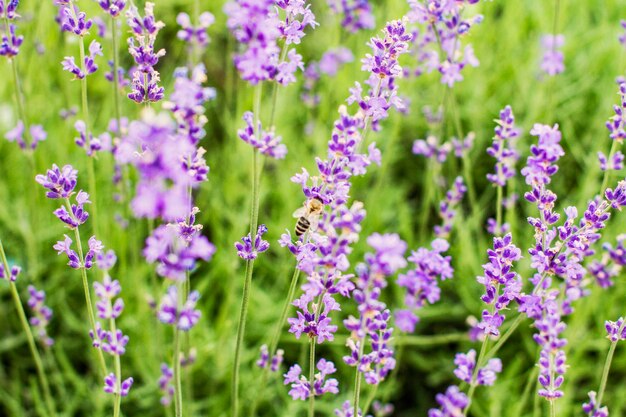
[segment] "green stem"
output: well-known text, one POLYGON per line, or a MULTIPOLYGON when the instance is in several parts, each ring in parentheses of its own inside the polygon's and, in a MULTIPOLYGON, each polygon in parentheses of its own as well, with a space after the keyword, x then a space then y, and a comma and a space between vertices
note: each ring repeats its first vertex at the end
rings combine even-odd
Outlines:
POLYGON ((557 416, 556 411, 555 402, 552 398, 552 400, 549 400, 550 415, 551 417, 555 417, 557 416))
POLYGON ((496 234, 501 234, 500 231, 502 224, 502 213, 503 187, 499 185, 497 187, 496 210, 496 234))
MULTIPOLYGON (((26 336, 30 351, 34 361, 38 377, 44 396, 49 415, 56 416, 56 409, 51 395, 49 383, 46 376, 42 360, 38 350, 29 324, 15 283, 9 280, 9 285, 16 309, 24 332, 26 336)), ((6 275, 10 274, 10 267, 0 239, 0 256, 6 275)))
MULTIPOLYGON (((182 417, 183 413, 182 412, 183 402, 182 397, 181 376, 180 353, 180 331, 177 325, 174 329, 174 354, 173 359, 174 389, 175 417, 182 417)), ((183 296, 181 286, 178 282, 177 285, 177 289, 178 305, 182 305, 182 298, 183 296)))
POLYGON ((468 413, 471 406, 474 393, 477 386, 477 379, 478 371, 485 355, 487 351, 487 346, 490 338, 486 335, 483 341, 479 355, 476 361, 476 365, 474 369, 470 385, 467 396, 467 405, 463 411, 463 416, 467 416, 468 413))
POLYGON ((597 398, 597 406, 601 407, 603 397, 606 387, 608 379, 609 372, 612 362, 613 357, 618 341, 616 341, 611 343, 605 362, 597 398))
MULTIPOLYGON (((118 390, 121 390, 121 382, 122 384, 121 375, 121 364, 120 355, 114 355, 116 381, 118 390)), ((114 396, 114 417, 120 417, 121 399, 121 392, 117 391, 114 396)), ((116 338, 117 331, 115 319, 111 317, 110 324, 112 333, 116 338)))
MULTIPOLYGON (((84 293, 91 329, 93 329, 94 335, 96 337, 98 336, 95 334, 96 328, 95 316, 92 304, 89 283, 84 263, 84 257, 80 234, 78 227, 74 228, 79 258, 81 264, 80 268, 84 293)), ((102 349, 96 349, 101 370, 103 376, 107 375, 107 371, 102 349)), ((69 205, 69 199, 66 199, 67 204, 69 205)))
POLYGON ((378 388, 380 384, 376 384, 373 389, 372 389, 370 394, 367 399, 362 411, 361 415, 366 416, 368 415, 368 412, 371 405, 378 392, 378 388))
MULTIPOLYGON (((491 350, 490 349, 485 358, 486 359, 490 359, 495 355, 508 339, 512 335, 523 320, 525 316, 523 314, 519 314, 511 326, 507 330, 500 338, 491 350)), ((477 362, 477 367, 483 365, 477 362)))
POLYGON ((315 411, 315 394, 313 389, 315 374, 315 359, 316 337, 312 337, 310 340, 309 370, 309 385, 310 383, 309 402, 308 417, 314 417, 315 411))
MULTIPOLYGON (((360 372, 358 364, 355 367, 355 378, 354 393, 353 412, 353 416, 359 416, 358 410, 359 400, 360 399, 361 381, 362 373, 360 372)), ((364 337, 359 342, 359 357, 358 355, 359 360, 362 358, 364 349, 364 337)))
POLYGON ((118 135, 122 135, 121 128, 121 112, 119 96, 119 78, 118 69, 119 65, 118 60, 117 32, 116 18, 112 17, 111 16, 112 50, 113 48, 113 89, 114 107, 116 122, 117 120, 118 135))

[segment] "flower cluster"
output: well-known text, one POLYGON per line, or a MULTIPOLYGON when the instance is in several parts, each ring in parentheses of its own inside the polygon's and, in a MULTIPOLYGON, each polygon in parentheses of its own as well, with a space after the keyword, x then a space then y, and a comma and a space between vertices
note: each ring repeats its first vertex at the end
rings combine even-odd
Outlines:
POLYGON ((541 70, 546 74, 550 76, 554 76, 563 72, 565 68, 564 65, 564 56, 560 48, 562 48, 565 42, 565 38, 563 34, 554 35, 552 34, 542 35, 541 41, 541 45, 544 50, 541 65, 541 70))
POLYGON ((588 392, 589 402, 583 403, 582 408, 584 413, 591 417, 609 417, 608 407, 597 404, 597 392, 593 391, 588 392))
POLYGON ((268 348, 269 347, 265 344, 260 347, 260 357, 258 361, 257 359, 256 365, 263 369, 267 368, 268 364, 271 372, 276 372, 279 370, 282 363, 283 362, 284 350, 280 349, 277 350, 275 355, 270 358, 270 354, 268 348))
POLYGON ((10 281, 10 282, 14 282, 17 280, 18 276, 21 272, 21 268, 20 267, 16 265, 12 266, 10 271, 8 271, 8 275, 7 277, 7 272, 5 272, 4 266, 1 262, 0 265, 0 279, 6 279, 10 281))
POLYGON ((24 123, 20 120, 18 120, 16 126, 5 134, 5 138, 10 142, 17 142, 18 146, 22 149, 26 149, 30 148, 32 150, 36 149, 38 143, 46 139, 48 135, 41 125, 31 125, 29 129, 31 143, 28 145, 24 139, 25 129, 24 123))
POLYGON ((67 71, 74 75, 75 79, 83 79, 87 75, 92 74, 97 71, 98 67, 95 63, 95 58, 97 55, 102 56, 102 48, 100 43, 94 40, 89 44, 89 54, 84 57, 84 64, 82 68, 76 65, 74 56, 65 57, 62 62, 63 70, 67 71))
POLYGON ((111 394, 118 395, 124 397, 128 395, 132 386, 134 381, 132 377, 126 379, 119 384, 116 377, 114 373, 111 373, 105 377, 105 384, 104 391, 111 394))
POLYGON ((179 297, 179 292, 176 286, 170 286, 167 291, 166 295, 162 299, 157 312, 158 319, 163 323, 172 325, 183 331, 188 331, 196 325, 200 318, 201 312, 195 308, 200 296, 199 292, 195 291, 191 292, 183 304, 181 300, 183 296, 179 297))
POLYGON ((81 120, 77 120, 74 126, 79 136, 75 138, 75 144, 80 147, 83 148, 88 156, 92 156, 97 152, 102 150, 109 151, 112 149, 112 144, 111 135, 107 132, 102 133, 99 137, 94 137, 92 133, 88 131, 85 122, 81 120))
POLYGON ((181 218, 175 223, 171 223, 157 227, 147 239, 143 253, 146 259, 150 263, 158 262, 157 273, 161 276, 176 281, 181 281, 185 279, 187 273, 195 268, 197 260, 209 261, 215 252, 215 246, 204 236, 199 233, 202 227, 201 225, 194 225, 197 209, 191 211, 187 218, 181 218))
MULTIPOLYGON (((411 71, 407 69, 407 73, 412 73, 416 76, 426 73, 437 71, 441 74, 441 82, 451 87, 456 83, 463 80, 462 70, 468 66, 477 67, 479 62, 475 55, 471 45, 463 45, 461 38, 466 35, 474 25, 482 21, 481 15, 465 18, 462 14, 462 10, 465 6, 464 2, 432 0, 408 0, 411 10, 408 15, 409 21, 417 26, 413 44, 412 53, 417 61, 417 67, 411 71)), ((477 2, 472 0, 469 4, 477 2)))
MULTIPOLYGON (((0 47, 0 56, 4 56, 8 59, 11 59, 18 55, 20 47, 23 43, 24 37, 16 34, 16 26, 12 23, 8 25, 8 32, 3 33, 1 38, 0 47)), ((15 16, 14 11, 17 6, 18 1, 11 1, 8 6, 15 5, 13 8, 12 16, 15 16)), ((8 7, 7 9, 7 20, 12 20, 12 18, 8 18, 8 7)))
POLYGON ((269 131, 263 130, 260 120, 256 120, 256 130, 255 127, 254 114, 251 112, 244 113, 243 118, 246 123, 246 127, 238 130, 238 136, 245 142, 257 149, 263 154, 276 159, 283 159, 287 153, 287 149, 285 145, 281 143, 282 138, 280 136, 276 136, 273 130, 269 131))
MULTIPOLYGON (((619 104, 613 107, 615 114, 606 122, 606 126, 609 131, 611 139, 617 141, 620 145, 626 137, 626 83, 620 83, 619 88, 620 101, 619 104)), ((623 154, 622 159, 623 161, 623 154)))
POLYGON ((401 331, 410 333, 414 331, 419 319, 416 313, 427 303, 433 304, 440 299, 439 281, 452 278, 454 272, 451 263, 451 257, 442 255, 449 247, 449 243, 444 239, 435 239, 431 245, 432 249, 420 248, 412 253, 408 260, 414 263, 414 267, 405 273, 398 276, 397 285, 406 288, 404 302, 407 308, 395 311, 395 323, 401 331))
POLYGON ((513 269, 514 263, 521 259, 521 251, 512 242, 512 234, 508 234, 503 237, 493 237, 493 248, 487 251, 489 262, 483 265, 484 275, 477 277, 477 281, 485 287, 485 292, 480 299, 489 306, 493 305, 493 311, 484 309, 482 313, 482 321, 477 325, 486 335, 499 336, 499 329, 505 318, 502 312, 507 309, 510 302, 518 300, 522 287, 522 281, 519 275, 513 269))
POLYGON ((182 12, 177 15, 176 21, 181 27, 177 34, 178 38, 191 45, 197 45, 204 48, 209 42, 209 37, 206 30, 214 23, 215 18, 210 12, 203 12, 198 18, 198 26, 193 26, 191 19, 187 13, 182 12))
POLYGON ((296 80, 294 75, 298 68, 303 70, 302 57, 293 49, 287 49, 290 44, 299 44, 304 35, 304 29, 308 26, 314 28, 317 24, 314 15, 304 0, 261 0, 254 2, 242 0, 233 0, 225 5, 224 9, 228 17, 227 25, 239 43, 243 45, 243 51, 234 55, 234 63, 243 80, 255 85, 263 81, 273 80, 283 85, 290 84, 296 80), (280 39, 284 39, 283 55, 277 43, 280 39), (279 16, 278 10, 284 10, 286 16, 283 20, 279 16))
POLYGON ((342 18, 340 26, 351 33, 355 33, 361 30, 368 29, 373 29, 375 26, 375 18, 373 14, 372 8, 368 0, 328 0, 329 6, 334 13, 340 15, 342 18))
POLYGON ((172 381, 174 375, 173 371, 167 364, 163 363, 161 366, 161 375, 158 381, 159 388, 162 394, 160 401, 163 406, 167 406, 170 405, 175 392, 175 388, 172 381))
POLYGON ((243 259, 248 260, 252 260, 257 258, 258 254, 266 251, 269 247, 269 243, 261 238, 267 231, 267 227, 263 224, 258 226, 257 234, 256 232, 253 244, 252 239, 250 232, 249 234, 241 239, 243 243, 237 242, 235 244, 237 251, 238 256, 243 259))
POLYGON ((118 17, 126 6, 126 0, 98 0, 98 3, 102 9, 104 11, 112 17, 114 18, 118 17))
POLYGON ((127 21, 133 36, 128 39, 129 52, 134 59, 136 64, 135 70, 132 73, 132 91, 128 94, 128 98, 138 103, 147 102, 156 102, 162 99, 164 95, 164 91, 163 87, 159 86, 160 76, 159 72, 154 69, 154 67, 165 53, 164 48, 156 51, 154 46, 157 35, 164 26, 163 22, 155 20, 154 13, 154 3, 146 2, 144 10, 145 14, 143 17, 139 14, 138 9, 132 4, 126 12, 127 21))
POLYGON ((295 400, 299 399, 304 400, 308 399, 310 395, 320 396, 326 393, 338 394, 338 381, 333 378, 326 378, 337 371, 333 363, 324 359, 320 359, 317 363, 316 367, 319 372, 315 373, 313 381, 309 381, 302 373, 302 370, 298 364, 294 365, 289 369, 288 373, 284 374, 284 385, 291 384, 291 388, 289 394, 295 400))
POLYGON ((587 268, 590 274, 595 278, 598 285, 603 288, 607 288, 614 285, 613 278, 619 275, 621 271, 626 264, 626 247, 624 242, 626 241, 626 235, 623 234, 618 236, 615 248, 610 244, 606 242, 603 246, 604 252, 601 260, 595 260, 591 262, 587 268))
POLYGON ((27 304, 34 314, 29 320, 30 324, 34 327, 36 337, 46 346, 49 347, 54 344, 54 340, 47 334, 47 327, 52 317, 53 313, 49 307, 45 305, 46 293, 42 290, 37 290, 34 286, 30 285, 28 287, 29 297, 27 304))
POLYGON ((442 163, 446 161, 448 155, 452 150, 452 144, 448 142, 440 145, 439 138, 433 135, 428 135, 426 139, 418 139, 414 141, 412 149, 413 154, 423 156, 427 158, 435 160, 438 163, 442 163))
POLYGON ((406 266, 404 255, 407 245, 397 234, 391 234, 381 235, 376 233, 368 237, 367 242, 376 252, 365 255, 365 263, 356 266, 356 288, 352 293, 353 298, 357 302, 359 317, 350 316, 344 321, 344 325, 351 335, 347 343, 351 353, 344 357, 344 362, 362 372, 368 384, 379 384, 395 366, 394 352, 389 345, 393 329, 389 327, 390 311, 386 308, 386 304, 380 300, 381 292, 387 285, 387 278, 392 275, 399 269, 406 266), (365 348, 368 340, 371 344, 371 351, 367 354, 365 348))
POLYGON ((442 220, 442 224, 434 226, 434 232, 436 237, 441 238, 448 238, 452 230, 456 216, 456 210, 463 198, 467 189, 461 176, 456 177, 450 190, 447 191, 444 200, 441 201, 439 205, 439 215, 442 220))
POLYGON ((460 379, 460 380, 469 384, 475 383, 478 385, 485 385, 489 386, 493 385, 496 379, 496 374, 501 372, 502 366, 500 359, 496 358, 491 359, 487 362, 486 366, 480 369, 476 372, 475 381, 474 380, 474 376, 476 365, 476 351, 472 348, 467 354, 461 353, 456 354, 454 363, 457 367, 454 371, 455 376, 460 379))
POLYGON ((507 181, 515 175, 515 164, 519 158, 519 154, 515 147, 515 142, 520 136, 521 130, 515 127, 515 118, 511 108, 508 104, 500 113, 499 118, 496 122, 495 135, 493 141, 492 146, 487 149, 487 153, 491 156, 496 159, 495 172, 487 175, 487 179, 496 186, 504 187, 507 181))
POLYGON ((447 388, 445 394, 436 394, 436 400, 440 407, 437 409, 430 409, 428 412, 428 417, 450 417, 463 415, 463 411, 469 405, 469 399, 458 387, 453 385, 447 388))

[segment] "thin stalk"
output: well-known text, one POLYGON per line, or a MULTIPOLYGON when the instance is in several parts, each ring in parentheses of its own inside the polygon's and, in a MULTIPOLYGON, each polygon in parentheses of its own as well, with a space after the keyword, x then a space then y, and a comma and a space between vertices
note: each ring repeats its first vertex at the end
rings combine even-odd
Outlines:
MULTIPOLYGON (((116 382, 119 391, 121 389, 121 361, 119 355, 114 355, 116 382)), ((117 391, 114 395, 114 417, 120 417, 121 399, 121 392, 117 391)), ((117 337, 117 331, 115 319, 111 317, 110 322, 111 331, 114 337, 117 337)))
POLYGON ((314 417, 315 411, 315 398, 313 384, 314 386, 315 368, 315 359, 316 337, 311 337, 310 341, 309 370, 309 381, 310 387, 309 398, 309 402, 308 417, 314 417))
MULTIPOLYGON (((604 171, 604 174, 600 191, 602 194, 606 190, 611 174, 610 176, 612 169, 608 169, 604 171)), ((607 160, 610 164, 611 159, 612 161, 613 156, 617 150, 618 146, 617 140, 613 140, 607 160)))
POLYGON ((483 341, 479 355, 476 361, 476 365, 474 369, 472 377, 467 396, 468 401, 467 405, 463 411, 463 416, 467 416, 472 403, 472 399, 477 385, 477 377, 479 368, 479 364, 481 364, 485 355, 487 351, 487 346, 490 339, 486 336, 483 341))
MULTIPOLYGON (((56 415, 56 409, 51 395, 49 383, 46 376, 42 360, 38 350, 29 324, 15 283, 9 280, 9 285, 12 297, 24 332, 26 336, 30 351, 34 361, 39 381, 44 395, 44 399, 47 407, 47 411, 51 417, 56 415)), ((0 256, 6 274, 10 274, 10 268, 1 240, 0 242, 0 256)))
MULTIPOLYGON (((355 393, 354 392, 353 413, 354 417, 359 415, 358 411, 359 399, 360 399, 361 381, 362 373, 360 372, 358 364, 355 367, 355 383, 354 387, 355 393)), ((359 357, 358 355, 359 360, 362 358, 364 349, 365 340, 363 337, 360 341, 359 350, 359 357)))
MULTIPOLYGON (((618 341, 612 342, 607 355, 605 362, 597 398, 597 404, 599 408, 602 403, 603 396, 607 385, 608 377, 614 354, 618 341)), ((625 324, 622 324, 617 334, 621 334, 625 324)))
POLYGON ((550 414, 551 417, 555 417, 557 416, 556 411, 555 402, 554 400, 550 400, 549 402, 550 414))
MULTIPOLYGON (((183 413, 182 414, 183 401, 182 397, 181 376, 180 353, 180 331, 177 325, 174 329, 174 354, 173 359, 174 387, 175 393, 174 391, 175 414, 176 417, 182 417, 183 413)), ((179 282, 177 284, 177 289, 178 305, 182 305, 182 290, 179 282)))
POLYGON ((121 113, 119 95, 119 77, 118 70, 119 66, 118 59, 117 32, 116 18, 111 17, 112 48, 113 50, 113 88, 114 108, 115 116, 117 123, 118 133, 121 137, 121 113))
POLYGON ((503 187, 499 185, 497 187, 496 210, 496 230, 497 234, 500 234, 500 230, 502 225, 502 213, 503 187))
POLYGON ((299 280, 300 272, 302 272, 298 268, 296 263, 291 280, 287 297, 283 306, 283 308, 272 339, 269 348, 270 357, 273 356, 277 347, 281 332, 295 294, 297 288, 297 284, 299 280))
MULTIPOLYGON (((272 102, 271 106, 270 115, 268 126, 270 128, 272 128, 274 123, 276 103, 277 101, 277 96, 279 84, 275 81, 273 85, 272 92, 272 99, 271 97, 272 102)), ((283 62, 287 54, 288 49, 285 44, 282 49, 279 62, 283 62)))
MULTIPOLYGON (((243 345, 250 293, 251 282, 254 266, 254 259, 246 261, 246 269, 240 313, 238 324, 234 365, 232 380, 231 413, 232 417, 237 417, 239 412, 239 376, 241 357, 241 352, 243 345)), ((258 149, 253 148, 253 164, 252 198, 250 214, 250 235, 253 242, 256 238, 258 220, 260 175, 258 149)), ((255 102, 254 106, 255 122, 254 130, 257 136, 260 136, 259 121, 259 116, 262 92, 262 83, 259 83, 255 91, 255 102)))
POLYGON ((370 407, 378 391, 378 388, 380 384, 376 384, 369 395, 364 406, 361 414, 364 416, 367 416, 370 407))

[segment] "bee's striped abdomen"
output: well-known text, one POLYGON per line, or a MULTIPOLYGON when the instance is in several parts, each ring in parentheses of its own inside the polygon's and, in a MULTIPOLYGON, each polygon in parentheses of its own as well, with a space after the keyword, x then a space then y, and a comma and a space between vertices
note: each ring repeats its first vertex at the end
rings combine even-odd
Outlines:
POLYGON ((295 228, 295 233, 297 237, 301 236, 308 230, 310 226, 310 222, 304 217, 300 217, 297 222, 295 228))

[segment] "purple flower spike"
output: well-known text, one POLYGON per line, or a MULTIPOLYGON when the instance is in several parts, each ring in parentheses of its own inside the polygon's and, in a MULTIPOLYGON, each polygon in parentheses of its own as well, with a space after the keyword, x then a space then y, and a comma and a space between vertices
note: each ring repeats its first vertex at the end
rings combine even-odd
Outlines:
POLYGON ((521 134, 521 130, 515 127, 515 118, 510 106, 506 106, 500 113, 500 117, 496 122, 495 134, 492 146, 487 149, 487 153, 496 159, 495 173, 487 175, 488 180, 497 186, 504 187, 507 181, 515 175, 515 164, 519 158, 519 154, 515 148, 515 143, 521 134))
POLYGON ((119 387, 114 373, 111 373, 105 377, 104 382, 104 391, 111 394, 118 395, 124 397, 128 395, 132 386, 134 381, 132 377, 128 378, 121 382, 121 387, 119 387))
POLYGON ((27 303, 34 315, 30 318, 29 322, 34 329, 37 339, 42 342, 45 346, 49 347, 54 344, 54 339, 48 336, 47 327, 52 317, 53 313, 51 309, 45 305, 46 293, 42 290, 38 290, 33 286, 29 284, 28 291, 30 296, 27 303))
POLYGON ((126 0, 98 0, 100 7, 109 15, 114 18, 118 17, 126 5, 126 0))
POLYGON ((276 159, 283 159, 287 153, 287 149, 285 145, 281 143, 282 138, 279 136, 275 136, 274 131, 266 131, 262 129, 261 122, 259 121, 256 130, 254 126, 254 114, 251 112, 245 112, 243 118, 247 125, 245 128, 238 130, 238 134, 241 139, 259 150, 263 154, 276 159))
POLYGON ((9 28, 9 32, 2 35, 0 43, 0 56, 4 56, 10 59, 18 55, 20 46, 22 45, 24 38, 22 35, 16 35, 16 26, 10 23, 9 28))
POLYGON ((617 321, 606 321, 605 326, 607 333, 607 338, 613 342, 617 342, 626 339, 626 327, 624 318, 620 317, 617 321))
POLYGON ((65 31, 71 32, 78 36, 83 37, 88 34, 93 22, 91 19, 87 19, 85 13, 80 11, 75 3, 66 7, 62 7, 61 11, 62 15, 62 29, 65 31))
POLYGON ((430 409, 428 412, 428 417, 454 417, 462 415, 463 411, 469 402, 467 396, 455 385, 448 387, 445 394, 437 394, 436 400, 440 407, 439 409, 430 409))
POLYGON ((553 76, 562 73, 565 69, 563 61, 564 57, 560 49, 565 44, 565 38, 562 34, 556 35, 549 34, 547 35, 543 35, 541 39, 541 44, 544 49, 544 52, 541 65, 541 69, 546 75, 553 76))
POLYGON ((619 86, 619 91, 620 99, 619 104, 613 107, 615 114, 606 122, 606 126, 609 131, 611 140, 616 140, 621 144, 626 137, 626 83, 621 82, 619 86))
POLYGON ((258 254, 266 251, 269 247, 269 243, 261 238, 267 232, 267 228, 264 224, 260 224, 258 227, 254 242, 253 244, 252 239, 250 233, 241 239, 243 243, 238 242, 234 243, 239 257, 246 260, 252 260, 257 258, 258 254))
POLYGON ((597 404, 597 393, 594 391, 590 391, 588 394, 589 398, 589 402, 583 403, 582 408, 584 413, 591 417, 609 417, 608 407, 597 404))
POLYGON ((181 302, 178 295, 178 290, 176 286, 170 286, 166 294, 162 299, 157 314, 158 319, 163 323, 173 325, 179 329, 184 331, 188 331, 196 325, 200 318, 201 312, 195 308, 200 295, 197 291, 191 292, 185 303, 181 306, 181 302))
POLYGON ((206 30, 214 23, 215 18, 210 12, 203 12, 198 19, 198 26, 194 27, 191 22, 191 19, 187 13, 179 13, 175 21, 182 27, 177 33, 177 37, 187 43, 204 47, 208 45, 209 41, 209 37, 206 30))
POLYGON ((36 181, 48 190, 45 196, 52 199, 64 198, 68 198, 73 192, 77 182, 77 171, 70 165, 66 165, 61 169, 55 164, 53 164, 52 168, 47 171, 46 175, 36 175, 36 181))
POLYGON ((452 230, 456 216, 457 206, 459 206, 467 189, 463 181, 463 178, 459 176, 455 180, 450 190, 446 194, 444 200, 439 203, 439 215, 442 220, 442 224, 434 227, 435 236, 439 238, 448 238, 452 230))
POLYGON ((338 381, 333 378, 327 379, 327 376, 337 372, 333 363, 322 358, 318 362, 316 367, 319 372, 315 373, 314 381, 309 381, 305 376, 301 375, 302 371, 299 365, 294 365, 289 369, 288 373, 284 374, 284 385, 291 384, 291 388, 289 393, 295 401, 296 399, 304 400, 308 399, 311 394, 315 396, 320 396, 326 393, 338 394, 338 381))
POLYGON ((160 401, 163 406, 167 406, 171 403, 173 396, 175 392, 175 388, 172 383, 173 375, 173 371, 170 367, 163 363, 161 366, 161 375, 158 381, 159 388, 162 394, 160 401))
POLYGON ((375 26, 375 18, 370 4, 368 0, 327 0, 332 11, 342 17, 341 23, 340 27, 352 33, 354 33, 366 29, 373 29, 375 26))

